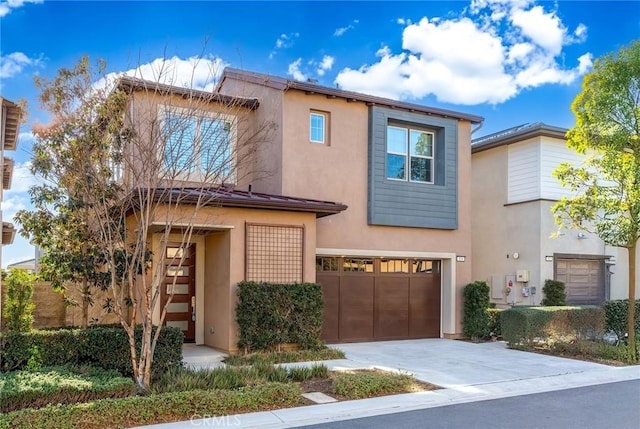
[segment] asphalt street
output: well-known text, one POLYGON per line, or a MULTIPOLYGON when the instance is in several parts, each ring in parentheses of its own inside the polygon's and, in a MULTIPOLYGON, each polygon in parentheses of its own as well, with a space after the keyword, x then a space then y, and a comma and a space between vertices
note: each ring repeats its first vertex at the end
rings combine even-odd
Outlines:
POLYGON ((633 429, 640 429, 640 380, 627 381, 542 393, 432 408, 421 410, 314 425, 303 427, 317 429, 378 429, 398 428, 405 429, 421 428, 456 429, 486 428, 491 429, 509 428, 522 429, 598 429, 602 428, 633 429))

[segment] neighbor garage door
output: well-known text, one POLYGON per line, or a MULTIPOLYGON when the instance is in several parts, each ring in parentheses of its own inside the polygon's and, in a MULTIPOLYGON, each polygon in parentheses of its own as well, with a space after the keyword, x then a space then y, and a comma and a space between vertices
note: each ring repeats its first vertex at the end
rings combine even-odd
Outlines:
POLYGON ((418 338, 436 338, 440 336, 440 261, 408 259, 356 258, 317 257, 317 282, 321 284, 324 296, 323 339, 328 342, 350 342, 418 338))
POLYGON ((605 296, 604 260, 578 259, 570 259, 556 258, 555 279, 565 283, 567 298, 567 304, 574 305, 578 305, 591 304, 598 305, 604 302, 605 296))

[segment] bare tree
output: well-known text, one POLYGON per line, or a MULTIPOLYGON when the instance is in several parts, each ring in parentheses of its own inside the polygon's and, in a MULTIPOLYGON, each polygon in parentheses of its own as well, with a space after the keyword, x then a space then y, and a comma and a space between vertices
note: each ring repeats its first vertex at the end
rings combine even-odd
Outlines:
POLYGON ((245 178, 267 173, 257 171, 254 155, 259 145, 270 138, 275 125, 270 119, 257 124, 254 112, 258 105, 257 99, 224 96, 217 93, 178 87, 163 83, 169 70, 157 70, 157 78, 153 81, 124 76, 105 84, 105 64, 101 62, 94 68, 85 56, 72 69, 60 69, 55 80, 37 79, 43 104, 56 118, 51 125, 35 130, 33 170, 64 190, 82 212, 105 256, 106 263, 102 268, 110 276, 108 308, 117 314, 128 335, 134 377, 141 393, 150 386, 154 351, 174 293, 177 277, 166 269, 180 270, 187 256, 186 250, 198 228, 215 222, 215 208, 221 198, 228 194, 235 183, 245 183, 245 178), (141 325, 142 340, 136 341, 135 324, 141 325), (162 286, 168 292, 167 300, 161 301, 162 286))

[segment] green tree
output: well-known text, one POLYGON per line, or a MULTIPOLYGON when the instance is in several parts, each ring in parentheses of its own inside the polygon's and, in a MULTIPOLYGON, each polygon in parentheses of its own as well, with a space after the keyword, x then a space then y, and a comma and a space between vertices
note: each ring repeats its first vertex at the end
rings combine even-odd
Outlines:
POLYGON ((33 311, 36 306, 32 303, 33 289, 33 284, 35 280, 35 276, 22 269, 11 269, 8 274, 3 280, 6 288, 6 301, 4 307, 4 329, 10 332, 27 332, 32 329, 33 319, 33 311))
MULTIPOLYGON (((585 76, 582 85, 582 90, 574 100, 571 107, 576 117, 576 125, 567 132, 568 146, 586 157, 581 167, 562 163, 554 173, 561 183, 577 194, 573 198, 564 198, 552 208, 557 224, 595 232, 606 244, 627 249, 629 270, 628 287, 629 300, 634 303, 636 294, 637 246, 640 234, 640 39, 616 52, 595 60, 593 71, 585 76)), ((635 344, 634 313, 631 309, 628 315, 628 331, 629 349, 633 360, 638 358, 635 344)))
MULTIPOLYGON (((181 90, 179 95, 160 80, 172 70, 155 70, 158 81, 152 82, 131 78, 108 81, 106 73, 106 63, 99 61, 95 67, 85 56, 74 67, 60 69, 54 79, 36 77, 41 102, 54 118, 49 125, 33 129, 36 141, 33 147, 32 170, 51 184, 45 193, 59 192, 60 198, 46 201, 57 201, 57 215, 44 221, 69 222, 62 231, 78 226, 81 230, 74 239, 78 245, 86 238, 87 249, 72 249, 83 257, 89 257, 93 269, 107 273, 108 309, 116 314, 128 335, 133 374, 139 390, 144 393, 150 386, 154 351, 173 296, 161 301, 161 290, 175 290, 165 283, 168 264, 179 271, 186 259, 186 252, 167 253, 167 245, 186 248, 195 241, 192 236, 202 222, 216 223, 202 208, 218 203, 211 187, 239 180, 246 174, 255 174, 253 156, 260 144, 274 128, 270 120, 260 123, 253 122, 250 108, 234 99, 191 89, 181 90), (135 335, 135 324, 141 324, 142 336, 135 335)), ((171 276, 174 286, 178 278, 171 276)))
POLYGON ((86 210, 80 201, 74 201, 68 190, 46 184, 30 187, 31 202, 36 210, 20 210, 14 218, 21 224, 21 234, 45 251, 39 262, 39 274, 43 280, 50 281, 53 288, 64 293, 68 301, 67 289, 70 285, 79 287, 82 313, 81 326, 87 328, 89 307, 94 305, 93 290, 99 288, 104 291, 108 283, 108 273, 101 269, 106 261, 102 247, 87 222, 86 210))

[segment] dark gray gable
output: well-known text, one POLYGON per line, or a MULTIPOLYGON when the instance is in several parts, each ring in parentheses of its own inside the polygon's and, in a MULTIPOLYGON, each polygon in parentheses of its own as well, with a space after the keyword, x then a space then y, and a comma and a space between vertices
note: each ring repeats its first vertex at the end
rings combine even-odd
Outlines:
POLYGON ((368 223, 372 225, 400 226, 441 229, 458 229, 457 185, 457 172, 458 122, 454 119, 437 117, 373 106, 370 110, 369 126, 368 223), (389 123, 396 125, 416 126, 422 129, 432 130, 435 134, 435 176, 433 184, 418 183, 386 179, 386 128, 389 123))

